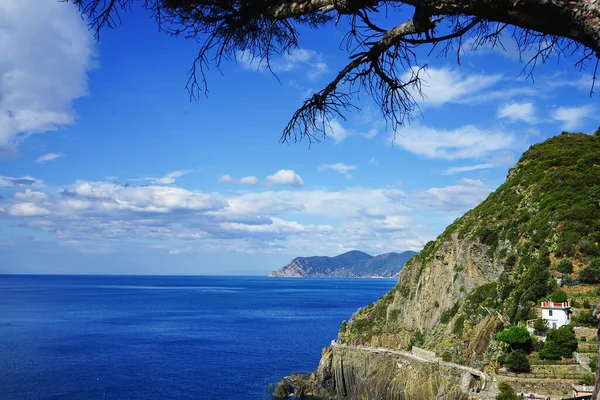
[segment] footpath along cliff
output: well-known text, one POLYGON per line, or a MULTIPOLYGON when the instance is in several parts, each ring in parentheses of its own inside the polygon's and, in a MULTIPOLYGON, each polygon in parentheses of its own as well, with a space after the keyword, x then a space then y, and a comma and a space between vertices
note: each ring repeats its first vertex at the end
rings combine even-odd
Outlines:
POLYGON ((297 374, 280 381, 275 395, 313 396, 321 399, 410 399, 420 400, 443 399, 466 399, 478 390, 487 390, 490 385, 485 381, 485 371, 494 371, 498 364, 499 345, 494 336, 507 325, 535 318, 535 303, 557 289, 558 263, 566 258, 573 264, 573 277, 595 257, 600 256, 600 136, 598 132, 594 135, 564 133, 531 147, 509 171, 506 181, 482 203, 449 226, 436 240, 428 243, 420 253, 409 260, 400 274, 397 285, 376 302, 358 310, 348 322, 343 322, 336 340, 324 350, 317 371, 304 375, 297 374), (426 349, 436 362, 407 353, 414 346, 426 349), (473 368, 471 372, 459 366, 473 368))

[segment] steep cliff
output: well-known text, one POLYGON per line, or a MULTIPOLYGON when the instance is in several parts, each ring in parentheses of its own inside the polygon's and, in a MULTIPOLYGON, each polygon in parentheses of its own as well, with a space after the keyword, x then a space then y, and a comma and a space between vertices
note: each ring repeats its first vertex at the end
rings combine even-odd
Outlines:
POLYGON ((415 252, 407 251, 400 253, 388 253, 376 256, 375 257, 363 252, 354 250, 334 257, 315 256, 311 257, 298 257, 282 268, 270 273, 268 277, 308 277, 327 278, 384 277, 393 277, 397 276, 407 260, 416 254, 415 252))
POLYGON ((342 323, 336 345, 326 350, 317 371, 297 381, 301 391, 327 399, 462 399, 466 390, 456 390, 457 375, 451 380, 439 378, 451 374, 440 366, 427 365, 428 373, 417 363, 397 364, 389 354, 386 361, 375 362, 366 355, 349 355, 345 349, 353 347, 384 348, 395 350, 419 346, 434 352, 444 361, 481 369, 491 369, 496 363, 497 349, 493 334, 505 325, 532 318, 534 304, 556 289, 557 266, 560 260, 569 258, 575 269, 566 279, 571 279, 594 257, 600 256, 600 137, 581 134, 563 134, 532 146, 509 173, 506 181, 482 203, 449 226, 436 240, 429 243, 407 263, 400 275, 397 286, 374 303, 357 311, 348 322, 342 323), (359 394, 366 390, 368 397, 359 394), (420 371, 413 377, 412 370, 420 371))

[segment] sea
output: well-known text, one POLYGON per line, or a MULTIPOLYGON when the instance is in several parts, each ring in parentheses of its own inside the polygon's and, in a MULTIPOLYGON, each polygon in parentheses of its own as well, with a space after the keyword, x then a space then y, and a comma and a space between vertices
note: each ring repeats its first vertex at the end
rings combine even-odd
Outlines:
POLYGON ((294 371, 306 373, 317 368, 322 350, 336 337, 341 322, 348 319, 359 308, 376 300, 396 284, 396 279, 306 279, 253 277, 181 276, 47 276, 0 275, 0 400, 51 399, 61 400, 150 399, 170 400, 191 399, 212 400, 269 399, 273 383, 294 371))

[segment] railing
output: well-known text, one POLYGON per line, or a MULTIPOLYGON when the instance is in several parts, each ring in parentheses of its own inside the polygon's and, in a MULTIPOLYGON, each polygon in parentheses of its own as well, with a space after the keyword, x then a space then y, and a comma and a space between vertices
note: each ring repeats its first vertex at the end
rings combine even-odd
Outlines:
POLYGON ((570 304, 568 301, 564 302, 542 301, 541 306, 544 307, 563 308, 570 308, 570 304))

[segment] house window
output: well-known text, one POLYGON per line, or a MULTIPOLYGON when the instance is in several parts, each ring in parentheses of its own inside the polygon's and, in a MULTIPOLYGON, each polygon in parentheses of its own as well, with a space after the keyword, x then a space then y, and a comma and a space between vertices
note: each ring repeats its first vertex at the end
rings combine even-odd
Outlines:
POLYGON ((553 316, 553 311, 551 310, 549 310, 549 316, 553 316))
POLYGON ((556 328, 557 327, 557 323, 556 322, 552 322, 552 328, 556 328))

